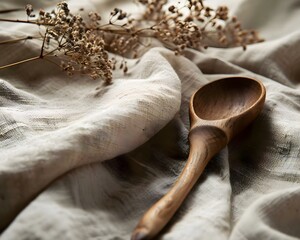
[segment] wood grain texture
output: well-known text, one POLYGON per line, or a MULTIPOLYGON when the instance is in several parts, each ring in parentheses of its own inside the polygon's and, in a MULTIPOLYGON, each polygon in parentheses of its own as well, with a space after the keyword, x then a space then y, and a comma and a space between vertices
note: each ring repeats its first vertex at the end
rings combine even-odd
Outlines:
POLYGON ((180 206, 196 182, 211 158, 223 148, 224 148, 233 137, 241 131, 255 119, 262 109, 264 104, 266 93, 264 86, 258 81, 253 79, 242 77, 233 77, 217 80, 202 87, 191 97, 190 104, 190 132, 189 136, 190 150, 186 165, 178 179, 166 195, 164 196, 146 212, 138 224, 132 235, 132 240, 141 240, 150 239, 159 233, 172 217, 180 206))

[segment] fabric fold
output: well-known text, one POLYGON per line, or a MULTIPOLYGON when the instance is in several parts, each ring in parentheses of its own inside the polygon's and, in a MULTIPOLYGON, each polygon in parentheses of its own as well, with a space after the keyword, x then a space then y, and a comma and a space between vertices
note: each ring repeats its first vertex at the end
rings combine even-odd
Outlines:
MULTIPOLYGON (((107 160, 130 151, 147 141, 173 118, 179 110, 181 86, 178 78, 167 61, 162 58, 158 50, 153 50, 144 55, 134 72, 130 74, 132 79, 116 79, 104 94, 99 94, 100 89, 96 83, 82 91, 70 86, 71 93, 68 99, 62 99, 58 103, 56 92, 52 92, 52 102, 49 98, 45 104, 32 104, 27 101, 25 105, 17 105, 16 101, 12 107, 2 106, 3 128, 11 127, 11 131, 4 133, 2 137, 14 139, 2 146, 1 159, 0 189, 1 193, 1 228, 5 227, 25 205, 43 189, 54 180, 72 169, 85 164, 107 160), (22 124, 34 128, 43 124, 53 126, 46 128, 25 130, 19 126, 22 124), (19 142, 17 132, 22 136, 19 142), (76 99, 82 99, 77 104, 76 99), (36 123, 31 125, 31 121, 36 123), (153 67, 149 68, 152 63, 153 67)), ((14 94, 3 95, 13 101, 13 96, 18 94, 17 88, 14 94)), ((51 82, 55 85, 65 81, 61 78, 51 82)))

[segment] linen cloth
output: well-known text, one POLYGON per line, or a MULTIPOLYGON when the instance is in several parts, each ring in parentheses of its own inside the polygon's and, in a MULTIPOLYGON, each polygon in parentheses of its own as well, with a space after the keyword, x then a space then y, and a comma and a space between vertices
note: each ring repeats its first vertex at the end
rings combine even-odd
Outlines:
MULTIPOLYGON (((113 84, 107 87, 98 82, 82 76, 69 78, 55 66, 45 61, 36 61, 0 71, 0 219, 1 239, 7 240, 14 239, 129 239, 132 231, 143 213, 156 201, 166 193, 181 171, 188 154, 188 133, 189 127, 188 110, 189 98, 200 86, 222 77, 235 76, 248 76, 261 80, 267 88, 266 102, 262 112, 253 124, 217 155, 211 161, 188 197, 172 220, 157 238, 164 240, 193 239, 260 239, 285 240, 300 239, 300 123, 300 92, 299 88, 300 70, 300 6, 298 0, 283 1, 277 0, 246 0, 225 2, 242 21, 244 28, 256 28, 267 41, 252 45, 244 52, 239 48, 224 49, 210 48, 203 52, 188 49, 184 56, 176 56, 168 50, 160 47, 147 51, 137 64, 129 59, 129 73, 125 76, 116 71, 113 84)), ((39 45, 27 41, 22 43, 0 46, 0 66, 39 54, 39 45)), ((0 23, 0 41, 22 36, 37 30, 31 26, 16 24, 0 23)), ((112 1, 81 1, 69 1, 72 8, 96 9, 109 13, 112 1)), ((27 2, 16 0, 0 3, 0 8, 23 7, 27 2)), ((54 8, 56 1, 31 1, 38 8, 54 8)), ((131 4, 117 1, 113 3, 130 8, 131 4)), ((4 16, 21 18, 21 12, 4 16)))

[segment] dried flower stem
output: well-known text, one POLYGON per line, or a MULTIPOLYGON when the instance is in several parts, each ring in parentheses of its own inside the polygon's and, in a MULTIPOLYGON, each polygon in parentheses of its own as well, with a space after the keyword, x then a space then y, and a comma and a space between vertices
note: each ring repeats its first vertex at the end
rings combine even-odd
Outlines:
POLYGON ((2 44, 8 44, 15 43, 20 41, 24 41, 34 39, 40 39, 41 37, 28 36, 26 37, 15 39, 14 39, 3 41, 0 42, 0 46, 2 44))
POLYGON ((39 56, 35 56, 37 57, 34 57, 23 60, 9 64, 8 65, 0 66, 0 70, 3 69, 14 66, 22 64, 28 62, 34 61, 42 58, 39 56))
POLYGON ((5 22, 20 23, 24 23, 38 25, 42 25, 37 21, 26 20, 12 19, 6 19, 0 18, 0 21, 5 22))
POLYGON ((46 38, 48 33, 48 29, 47 27, 46 32, 44 35, 42 45, 41 47, 40 58, 43 58, 43 54, 46 38))
POLYGON ((56 48, 51 51, 47 53, 43 54, 43 51, 41 51, 40 55, 35 57, 33 57, 23 60, 19 61, 9 64, 2 66, 0 66, 0 70, 14 66, 29 62, 34 61, 40 59, 44 59, 51 62, 52 63, 58 65, 56 66, 60 66, 58 64, 50 60, 45 58, 45 57, 49 57, 53 56, 53 57, 56 55, 50 55, 59 49, 57 48, 56 48))

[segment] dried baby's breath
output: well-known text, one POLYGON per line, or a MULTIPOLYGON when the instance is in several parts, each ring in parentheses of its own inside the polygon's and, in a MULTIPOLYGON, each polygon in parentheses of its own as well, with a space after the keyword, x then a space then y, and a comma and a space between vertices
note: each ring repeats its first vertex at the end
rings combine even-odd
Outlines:
MULTIPOLYGON (((136 58, 140 56, 143 48, 152 46, 146 39, 157 39, 166 47, 173 50, 175 54, 183 54, 186 48, 193 48, 198 50, 205 49, 209 46, 222 47, 229 47, 240 46, 245 50, 247 45, 262 41, 255 30, 244 30, 236 17, 230 17, 226 6, 220 6, 215 9, 205 6, 202 0, 190 0, 183 4, 169 4, 175 1, 159 0, 138 0, 140 4, 144 6, 144 10, 140 17, 134 17, 121 9, 116 8, 111 11, 108 23, 103 24, 101 15, 96 12, 87 13, 87 18, 83 19, 80 15, 71 13, 67 3, 63 2, 58 3, 55 9, 50 12, 41 9, 36 16, 33 10, 33 6, 28 3, 25 7, 27 20, 0 19, 0 21, 34 24, 44 27, 44 32, 41 37, 41 50, 40 55, 32 58, 0 67, 0 69, 13 66, 22 63, 39 59, 43 59, 58 64, 54 61, 50 60, 50 56, 59 58, 61 62, 59 66, 70 76, 77 73, 85 74, 94 79, 102 79, 107 83, 112 82, 112 69, 121 68, 125 74, 128 70, 127 64, 123 57, 136 58), (116 61, 117 57, 110 57, 109 52, 122 56, 123 60, 116 61)), ((19 40, 37 39, 37 36, 28 36, 19 40)))

